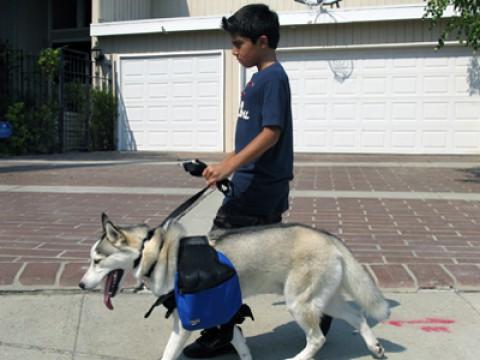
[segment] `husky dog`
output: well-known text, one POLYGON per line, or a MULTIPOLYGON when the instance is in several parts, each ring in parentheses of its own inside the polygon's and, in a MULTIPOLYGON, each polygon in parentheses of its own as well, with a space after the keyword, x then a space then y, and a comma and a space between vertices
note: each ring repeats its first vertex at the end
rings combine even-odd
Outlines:
MULTIPOLYGON (((374 282, 341 241, 333 235, 299 224, 277 224, 226 231, 216 239, 215 248, 225 254, 234 265, 239 277, 243 296, 271 293, 283 294, 289 311, 306 335, 306 347, 292 359, 299 360, 312 359, 326 341, 319 326, 319 320, 323 314, 342 319, 358 330, 372 354, 378 358, 384 357, 384 350, 373 333, 361 311, 349 306, 343 295, 349 295, 368 315, 379 321, 387 319, 390 313, 388 304, 374 282)), ((173 222, 166 228, 150 229, 147 225, 119 226, 112 223, 106 215, 102 213, 103 236, 92 246, 90 266, 79 285, 82 289, 94 289, 105 277, 104 302, 109 309, 113 309, 111 301, 121 286, 125 271, 132 271, 138 282, 143 282, 157 297, 172 292, 177 266, 177 259, 180 240, 184 235, 184 229, 177 223, 173 222)), ((163 354, 162 360, 177 360, 191 332, 183 328, 175 310, 173 318, 173 330, 163 354)), ((250 360, 251 356, 241 331, 235 326, 232 343, 241 359, 250 360)))

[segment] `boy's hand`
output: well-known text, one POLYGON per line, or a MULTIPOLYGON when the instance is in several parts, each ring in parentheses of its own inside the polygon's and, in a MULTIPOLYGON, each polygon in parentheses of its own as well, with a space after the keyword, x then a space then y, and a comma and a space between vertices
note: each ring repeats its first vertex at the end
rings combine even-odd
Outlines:
POLYGON ((229 168, 226 164, 222 163, 218 164, 214 164, 207 166, 207 168, 203 171, 202 175, 206 180, 208 185, 210 186, 214 186, 218 182, 229 177, 233 171, 229 169, 229 168))
POLYGON ((231 152, 221 163, 209 165, 203 172, 202 175, 206 180, 209 186, 214 186, 218 182, 229 177, 236 169, 243 165, 252 161, 260 156, 277 143, 281 133, 281 129, 277 127, 264 127, 260 133, 244 148, 239 153, 231 152))

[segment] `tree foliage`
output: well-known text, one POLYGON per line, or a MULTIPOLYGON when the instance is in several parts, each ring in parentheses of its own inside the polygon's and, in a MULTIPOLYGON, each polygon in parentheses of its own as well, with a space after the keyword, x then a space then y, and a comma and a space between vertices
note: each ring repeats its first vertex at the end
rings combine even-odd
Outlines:
POLYGON ((446 19, 446 24, 442 31, 438 41, 438 48, 444 47, 446 41, 453 38, 465 46, 477 50, 480 48, 480 0, 426 0, 427 4, 425 10, 424 18, 431 19, 432 28, 439 25, 443 15, 449 5, 452 5, 455 11, 455 16, 446 19))

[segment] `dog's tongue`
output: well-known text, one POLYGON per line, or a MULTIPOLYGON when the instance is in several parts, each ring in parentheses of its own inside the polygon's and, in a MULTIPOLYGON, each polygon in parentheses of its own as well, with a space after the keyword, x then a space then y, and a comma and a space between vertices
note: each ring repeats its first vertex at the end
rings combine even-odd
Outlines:
POLYGON ((112 285, 113 279, 113 272, 112 272, 107 275, 107 277, 106 282, 104 288, 104 303, 105 305, 109 310, 113 310, 113 306, 111 302, 111 296, 110 289, 112 285))

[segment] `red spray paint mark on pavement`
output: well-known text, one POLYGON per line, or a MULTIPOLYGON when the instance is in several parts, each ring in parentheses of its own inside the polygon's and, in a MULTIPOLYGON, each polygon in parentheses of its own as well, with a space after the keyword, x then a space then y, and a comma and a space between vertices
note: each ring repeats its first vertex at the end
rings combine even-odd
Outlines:
POLYGON ((425 332, 445 332, 450 333, 450 332, 449 328, 445 327, 438 327, 426 326, 422 326, 420 329, 425 332))
MULTIPOLYGON (((405 325, 420 325, 425 324, 434 325, 439 324, 443 325, 456 323, 454 320, 437 318, 424 318, 426 319, 406 320, 392 320, 387 322, 387 324, 397 327, 401 327, 405 325)), ((425 332, 450 332, 449 328, 445 326, 421 326, 420 329, 425 332)))

